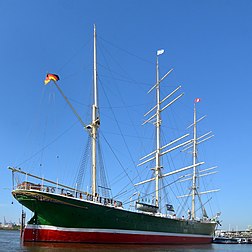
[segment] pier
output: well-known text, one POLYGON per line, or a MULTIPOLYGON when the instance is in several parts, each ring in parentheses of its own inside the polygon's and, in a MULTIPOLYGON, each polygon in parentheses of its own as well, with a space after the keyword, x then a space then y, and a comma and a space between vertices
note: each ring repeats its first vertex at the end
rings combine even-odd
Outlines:
POLYGON ((244 230, 235 230, 237 231, 231 230, 226 231, 224 230, 216 230, 215 233, 215 237, 218 237, 231 238, 229 239, 234 238, 236 239, 241 242, 238 243, 243 243, 244 240, 244 243, 248 243, 246 242, 252 243, 252 229, 250 226, 248 229, 244 230))

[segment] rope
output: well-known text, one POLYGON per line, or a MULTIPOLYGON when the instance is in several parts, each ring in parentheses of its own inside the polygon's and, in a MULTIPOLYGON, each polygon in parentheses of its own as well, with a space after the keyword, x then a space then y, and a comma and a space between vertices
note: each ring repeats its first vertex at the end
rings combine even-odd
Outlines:
POLYGON ((59 135, 46 145, 33 154, 28 158, 23 161, 17 165, 17 167, 20 166, 30 160, 34 157, 36 156, 44 150, 54 143, 64 135, 76 125, 78 121, 75 122, 68 128, 59 135))
POLYGON ((77 186, 77 190, 80 190, 82 187, 85 172, 87 169, 87 165, 88 155, 90 148, 90 143, 91 138, 89 137, 88 136, 86 147, 83 153, 82 159, 80 165, 79 172, 76 180, 77 186))

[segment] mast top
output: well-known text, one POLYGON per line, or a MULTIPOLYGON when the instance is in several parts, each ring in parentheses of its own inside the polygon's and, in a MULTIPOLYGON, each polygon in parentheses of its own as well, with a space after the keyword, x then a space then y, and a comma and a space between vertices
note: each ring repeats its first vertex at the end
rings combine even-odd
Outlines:
MULTIPOLYGON (((94 23, 94 46, 93 51, 94 49, 93 55, 94 59, 93 57, 93 86, 94 104, 95 107, 98 107, 98 98, 97 91, 98 93, 97 88, 98 90, 97 85, 97 60, 96 43, 96 26, 94 23)), ((97 114, 97 111, 96 112, 97 114)))

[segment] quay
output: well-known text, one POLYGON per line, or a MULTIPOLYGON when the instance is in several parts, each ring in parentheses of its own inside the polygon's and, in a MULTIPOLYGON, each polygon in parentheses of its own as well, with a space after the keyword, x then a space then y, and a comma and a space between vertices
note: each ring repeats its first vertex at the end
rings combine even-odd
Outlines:
POLYGON ((235 230, 237 231, 231 230, 233 231, 229 230, 227 231, 225 230, 216 230, 215 233, 215 237, 213 242, 218 243, 231 243, 252 244, 252 229, 250 226, 248 229, 244 230, 235 230), (234 242, 235 241, 237 242, 234 242))

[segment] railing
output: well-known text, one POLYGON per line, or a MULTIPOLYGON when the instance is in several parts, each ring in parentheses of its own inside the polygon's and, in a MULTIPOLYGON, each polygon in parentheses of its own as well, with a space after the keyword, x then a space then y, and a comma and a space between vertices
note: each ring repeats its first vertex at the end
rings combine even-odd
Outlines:
MULTIPOLYGON (((16 189, 27 190, 32 190, 60 195, 71 197, 78 199, 90 201, 98 203, 103 205, 117 207, 123 207, 122 201, 118 201, 111 198, 101 197, 100 195, 96 194, 95 196, 87 192, 81 191, 71 187, 43 178, 24 172, 21 170, 14 168, 9 167, 10 170, 12 170, 13 176, 13 181, 14 179, 14 174, 16 173, 20 173, 26 176, 26 177, 26 181, 29 176, 36 179, 41 180, 41 185, 40 183, 38 184, 27 181, 17 184, 16 189), (44 184, 44 182, 50 183, 48 185, 44 184)), ((13 188, 14 190, 14 185, 13 188)))

